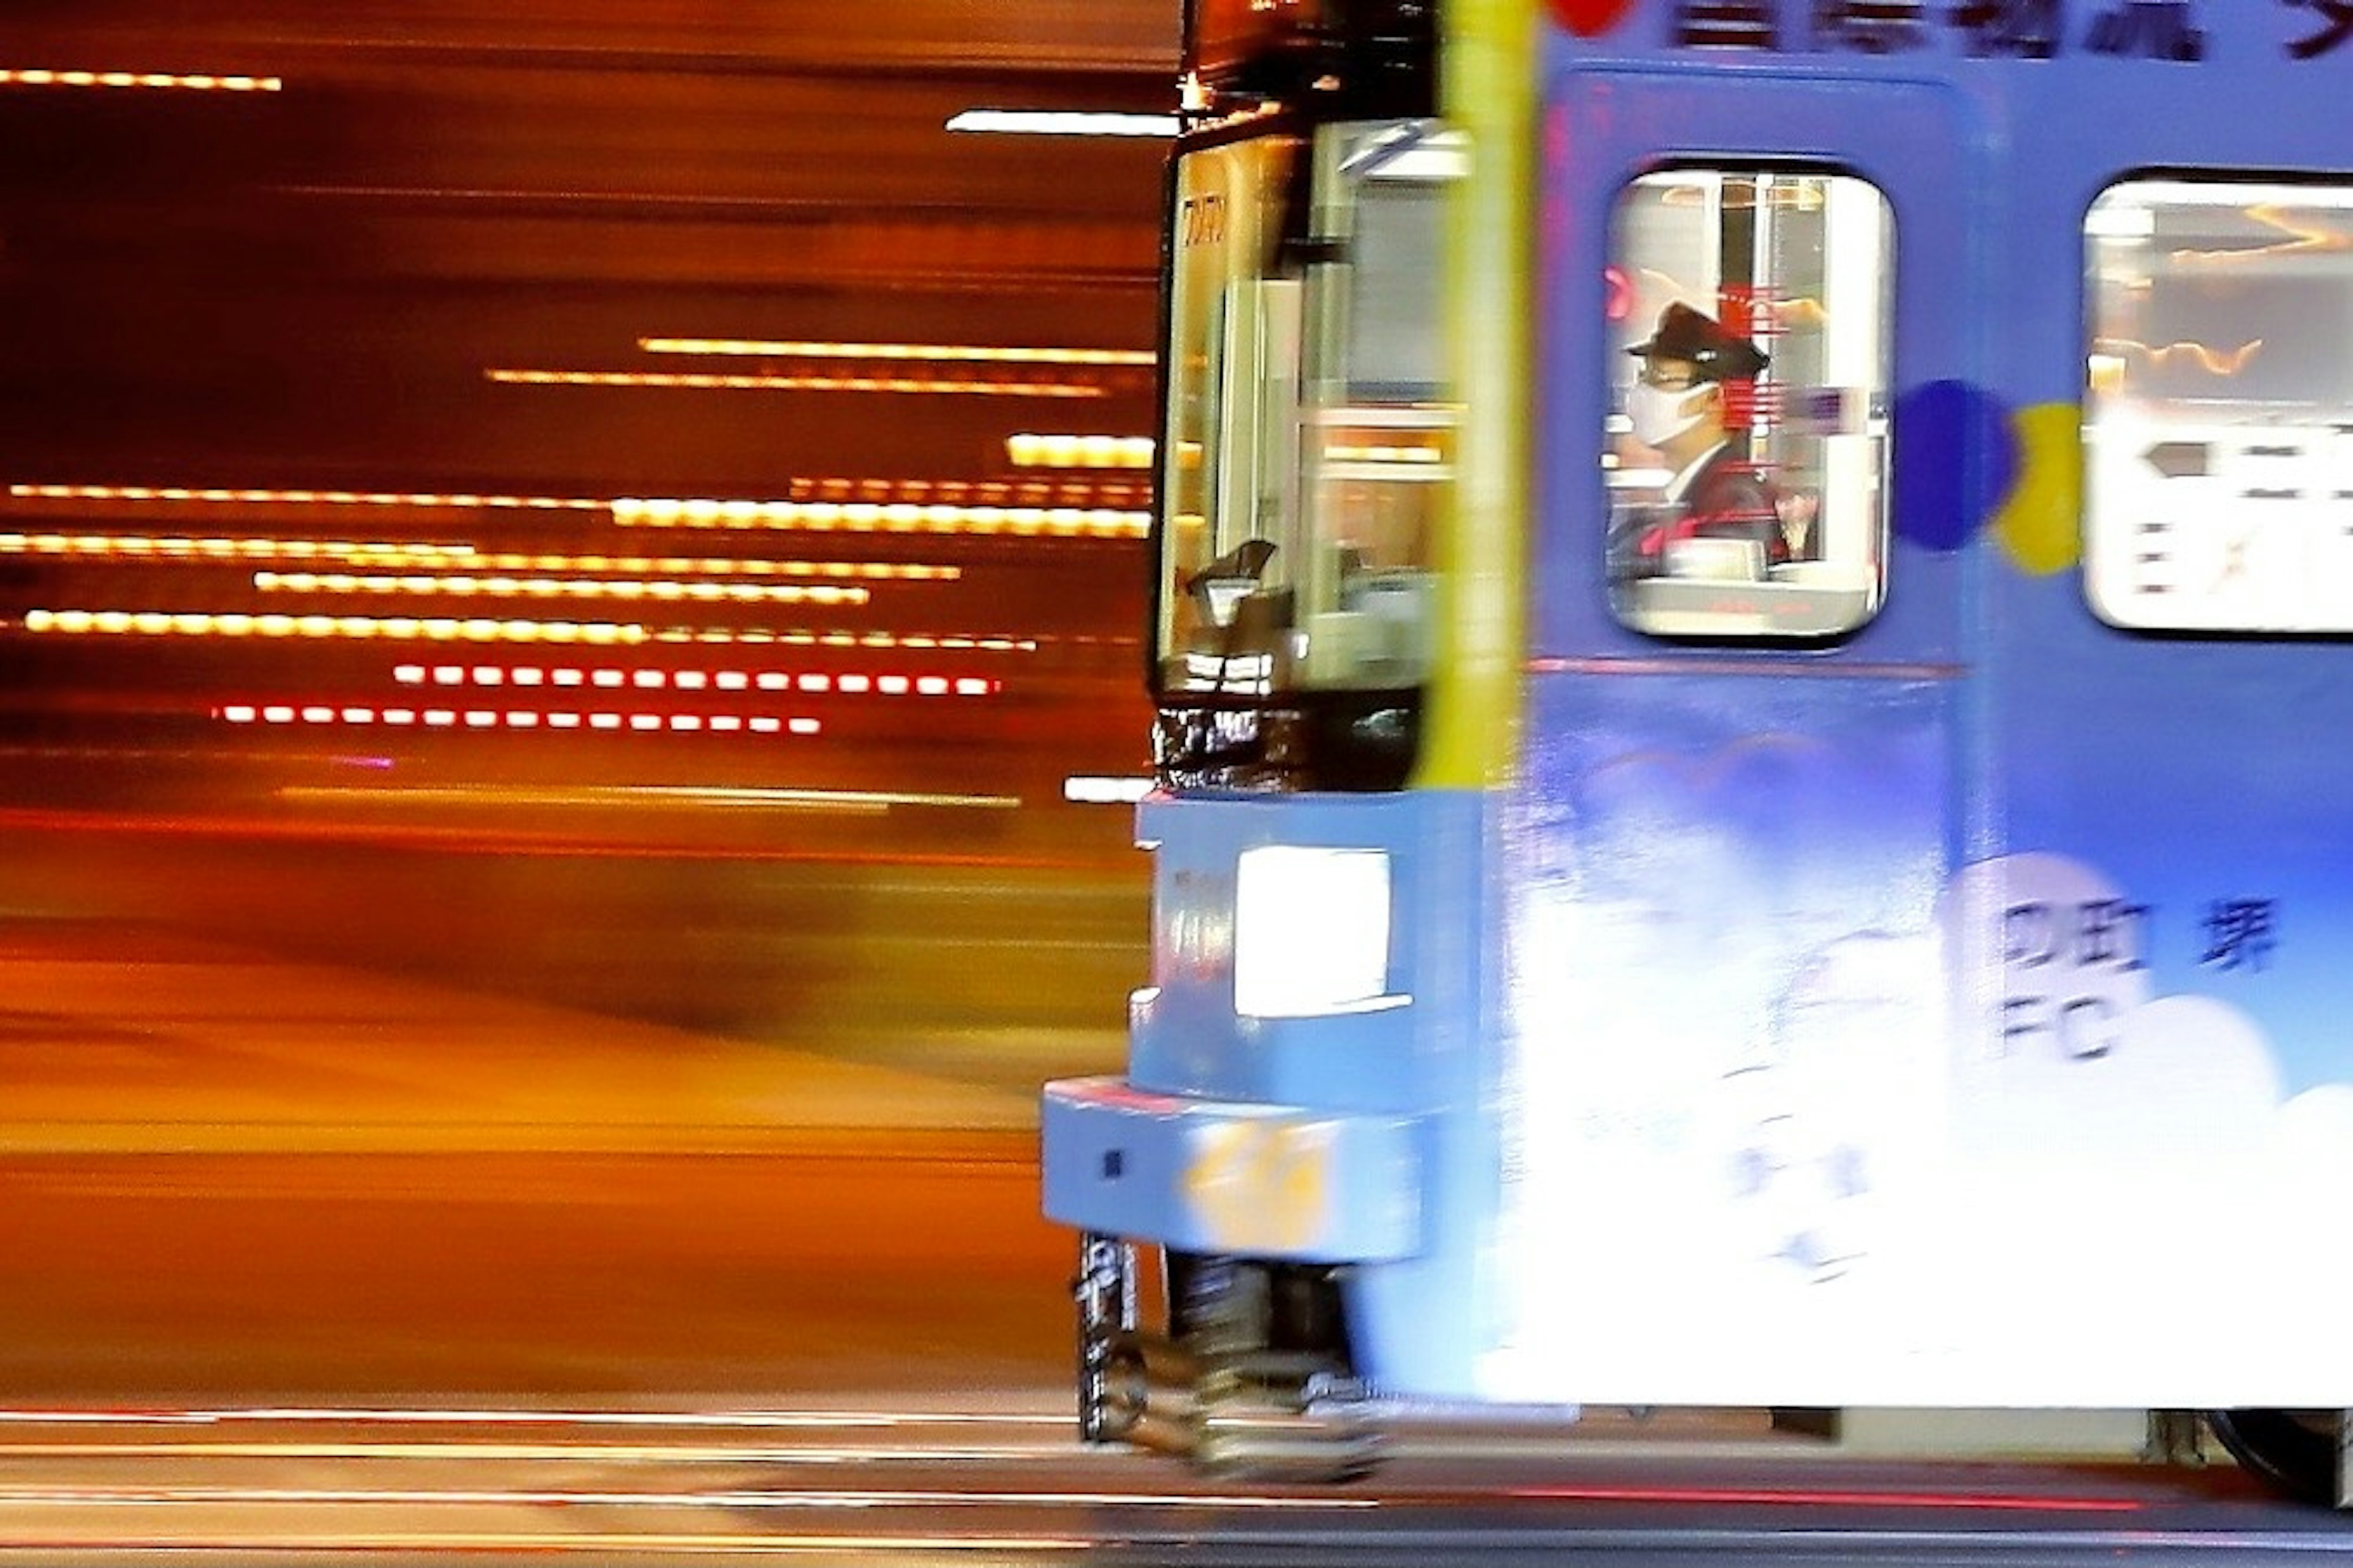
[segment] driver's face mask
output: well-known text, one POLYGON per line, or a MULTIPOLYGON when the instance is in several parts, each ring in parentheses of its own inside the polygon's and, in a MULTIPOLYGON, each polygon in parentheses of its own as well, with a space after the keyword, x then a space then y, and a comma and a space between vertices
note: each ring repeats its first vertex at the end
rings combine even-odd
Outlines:
POLYGON ((1635 439, 1647 447, 1656 447, 1695 426, 1706 416, 1705 397, 1714 391, 1712 384, 1703 383, 1679 390, 1654 386, 1647 381, 1639 381, 1627 395, 1626 408, 1635 439))

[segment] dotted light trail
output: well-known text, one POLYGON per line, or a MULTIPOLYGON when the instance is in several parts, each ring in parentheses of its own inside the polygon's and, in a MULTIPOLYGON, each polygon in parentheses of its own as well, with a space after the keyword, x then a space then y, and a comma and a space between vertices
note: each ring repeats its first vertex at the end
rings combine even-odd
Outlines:
POLYGON ((996 679, 929 673, 895 673, 706 669, 563 666, 427 665, 403 664, 394 669, 395 682, 410 686, 670 689, 683 691, 838 693, 850 695, 987 697, 1000 694, 1003 683, 996 679))
POLYGON ((715 714, 677 711, 452 708, 306 703, 230 703, 216 707, 214 714, 228 723, 240 725, 382 726, 398 728, 575 731, 670 735, 711 733, 811 736, 821 732, 821 721, 809 716, 715 714))

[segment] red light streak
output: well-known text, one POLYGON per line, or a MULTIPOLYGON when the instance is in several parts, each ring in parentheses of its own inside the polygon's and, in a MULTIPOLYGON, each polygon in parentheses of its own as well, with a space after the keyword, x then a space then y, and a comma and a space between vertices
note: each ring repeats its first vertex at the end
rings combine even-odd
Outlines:
POLYGON ((2114 1514, 2144 1511, 2146 1505, 2135 1500, 2113 1498, 2052 1498, 1999 1493, 1936 1491, 1880 1491, 1847 1489, 1785 1489, 1587 1485, 1560 1485, 1510 1489, 1504 1496, 1535 1500, 1824 1507, 1872 1507, 1942 1510, 2114 1514))

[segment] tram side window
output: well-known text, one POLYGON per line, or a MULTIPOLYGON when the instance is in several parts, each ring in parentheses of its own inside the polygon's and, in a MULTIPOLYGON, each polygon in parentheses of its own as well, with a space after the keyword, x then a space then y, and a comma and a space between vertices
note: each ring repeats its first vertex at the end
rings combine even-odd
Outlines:
POLYGON ((1651 636, 1814 640, 1849 633, 1871 620, 1883 599, 1887 505, 1887 409, 1892 343, 1893 224, 1885 197, 1866 181, 1842 174, 1777 169, 1686 168, 1644 175, 1625 187, 1614 214, 1609 297, 1613 401, 1602 458, 1609 503, 1606 556, 1612 606, 1622 624, 1651 636))
POLYGON ((2088 354, 2084 426, 2084 565, 2085 591, 2095 612, 2113 625, 2145 631, 2340 634, 2353 632, 2353 187, 2170 176, 2125 181, 2102 193, 2085 217, 2088 354))

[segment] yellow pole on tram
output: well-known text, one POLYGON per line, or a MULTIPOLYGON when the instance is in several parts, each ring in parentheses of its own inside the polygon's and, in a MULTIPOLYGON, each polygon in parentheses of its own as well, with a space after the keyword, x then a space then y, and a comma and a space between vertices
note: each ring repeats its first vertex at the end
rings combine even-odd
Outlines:
POLYGON ((1421 749, 1413 782, 1418 787, 1472 789, 1499 784, 1515 762, 1520 727, 1529 492, 1528 455, 1535 95, 1538 0, 1440 0, 1440 114, 1470 142, 1469 174, 1451 189, 1441 286, 1455 397, 1461 410, 1442 535, 1439 658, 1426 695, 1421 749))

